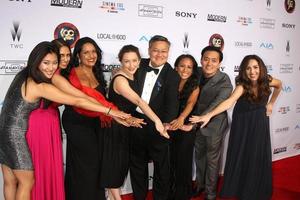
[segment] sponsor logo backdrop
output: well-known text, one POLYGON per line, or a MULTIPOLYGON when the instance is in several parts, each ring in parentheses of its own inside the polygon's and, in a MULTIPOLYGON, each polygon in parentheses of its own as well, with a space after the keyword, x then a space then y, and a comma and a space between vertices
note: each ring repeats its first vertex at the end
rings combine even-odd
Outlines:
MULTIPOLYGON (((7 90, 15 74, 26 66, 28 56, 33 47, 40 41, 49 40, 59 37, 65 37, 72 46, 81 37, 88 36, 94 39, 103 50, 103 65, 107 80, 110 80, 110 71, 120 66, 117 56, 119 49, 126 44, 134 44, 140 48, 142 56, 147 57, 148 42, 152 35, 159 34, 167 36, 172 43, 169 62, 173 64, 176 58, 183 53, 193 54, 199 63, 201 49, 209 44, 222 48, 224 53, 224 60, 222 64, 222 71, 228 73, 233 83, 238 71, 239 64, 244 56, 248 54, 257 54, 262 57, 268 67, 269 73, 283 81, 283 90, 273 109, 273 113, 270 119, 273 160, 276 160, 300 154, 300 78, 300 62, 299 58, 300 52, 299 7, 294 0, 267 0, 263 1, 253 0, 232 0, 224 1, 220 0, 202 1, 190 0, 175 2, 171 0, 159 1, 121 0, 114 1, 86 0, 70 1, 48 0, 41 1, 35 0, 18 1, 14 0, 2 0, 0 8, 0 42, 1 46, 0 51, 0 109, 7 90)), ((123 187, 123 194, 131 191, 129 179, 123 187)), ((227 134, 224 147, 224 163, 227 147, 228 134, 227 134)), ((152 168, 148 179, 152 179, 152 168)), ((4 184, 0 178, 0 188, 4 184)), ((230 115, 232 110, 228 110, 230 115)))

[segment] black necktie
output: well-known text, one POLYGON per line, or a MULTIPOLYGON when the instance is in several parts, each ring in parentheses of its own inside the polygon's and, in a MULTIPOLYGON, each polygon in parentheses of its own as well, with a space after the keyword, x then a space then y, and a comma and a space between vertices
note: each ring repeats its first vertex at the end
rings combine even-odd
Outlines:
POLYGON ((160 70, 149 66, 147 66, 146 69, 147 72, 151 72, 152 71, 157 75, 159 71, 160 70))

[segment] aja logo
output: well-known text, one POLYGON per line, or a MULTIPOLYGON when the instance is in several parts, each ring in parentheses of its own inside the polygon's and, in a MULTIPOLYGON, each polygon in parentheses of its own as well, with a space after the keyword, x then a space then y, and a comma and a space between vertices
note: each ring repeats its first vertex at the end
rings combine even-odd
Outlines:
POLYGON ((272 43, 264 42, 260 44, 260 48, 270 49, 274 49, 274 47, 272 43))
POLYGON ((148 36, 144 35, 139 38, 139 42, 149 42, 152 37, 153 36, 148 36))

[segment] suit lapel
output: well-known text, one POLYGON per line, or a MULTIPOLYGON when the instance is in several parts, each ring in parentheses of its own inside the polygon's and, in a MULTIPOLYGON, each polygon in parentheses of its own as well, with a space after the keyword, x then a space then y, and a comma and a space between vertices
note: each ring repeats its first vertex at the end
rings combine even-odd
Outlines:
POLYGON ((164 78, 166 74, 168 69, 167 68, 169 67, 165 66, 160 70, 162 70, 159 75, 155 83, 152 91, 151 96, 149 103, 158 95, 160 91, 163 86, 165 78, 164 78))

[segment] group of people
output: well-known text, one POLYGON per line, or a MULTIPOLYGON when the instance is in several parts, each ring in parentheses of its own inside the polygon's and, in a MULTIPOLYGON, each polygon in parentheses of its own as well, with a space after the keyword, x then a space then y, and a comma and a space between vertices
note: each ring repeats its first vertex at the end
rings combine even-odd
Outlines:
POLYGON ((0 160, 4 182, 4 195, 7 200, 21 200, 105 199, 105 188, 109 193, 111 199, 121 200, 120 188, 123 184, 129 170, 134 199, 145 200, 148 192, 148 163, 153 162, 153 198, 157 200, 186 200, 205 191, 205 199, 216 199, 219 172, 221 149, 225 131, 228 125, 226 111, 236 102, 233 115, 224 176, 224 183, 220 195, 224 197, 237 197, 241 199, 270 199, 272 192, 271 149, 268 117, 272 111, 272 107, 281 89, 281 82, 267 74, 267 69, 261 58, 255 55, 247 55, 241 63, 239 74, 236 78, 236 87, 234 91, 228 75, 219 69, 224 55, 219 48, 208 46, 201 51, 201 68, 193 56, 188 54, 181 55, 175 60, 174 68, 167 62, 171 43, 165 36, 154 35, 149 42, 149 59, 141 58, 138 47, 131 45, 124 45, 117 55, 122 66, 114 74, 107 88, 101 67, 102 51, 94 40, 88 37, 81 38, 76 42, 73 52, 64 40, 58 39, 51 42, 41 42, 30 53, 27 66, 16 75, 7 92, 0 116, 0 160), (63 171, 61 122, 67 136, 66 163, 65 176, 63 171), (194 150, 196 165, 196 183, 192 185, 192 167, 194 150), (59 105, 65 105, 61 121, 58 109, 59 105))

